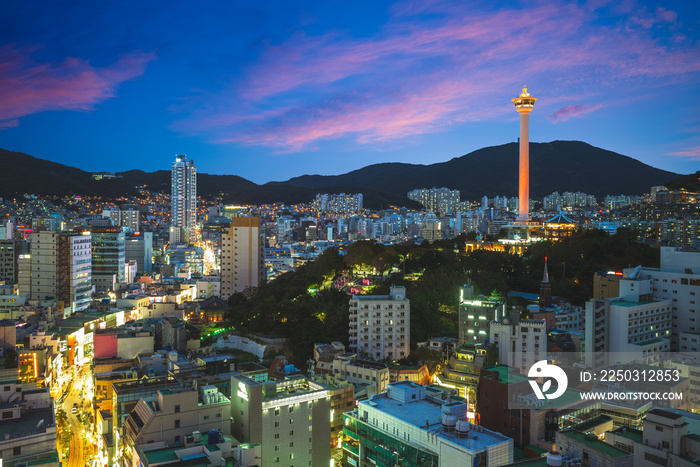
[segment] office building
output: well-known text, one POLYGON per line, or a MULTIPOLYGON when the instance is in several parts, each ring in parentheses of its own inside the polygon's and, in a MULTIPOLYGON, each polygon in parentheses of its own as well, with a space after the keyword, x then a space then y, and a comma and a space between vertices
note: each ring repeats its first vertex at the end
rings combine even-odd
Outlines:
POLYGON ((280 465, 325 466, 330 464, 331 416, 331 398, 328 388, 302 376, 291 377, 282 381, 256 381, 242 374, 231 375, 231 410, 234 420, 231 434, 238 440, 245 443, 261 444, 262 454, 259 465, 263 467, 274 467, 280 465))
POLYGON ((115 290, 116 283, 123 283, 125 278, 124 275, 125 253, 125 233, 118 227, 91 227, 89 231, 92 236, 92 279, 95 292, 103 292, 115 290))
POLYGON ((265 276, 264 259, 263 253, 264 249, 264 231, 261 227, 259 217, 237 217, 232 219, 230 226, 222 235, 221 248, 221 295, 223 299, 228 299, 233 293, 242 292, 248 288, 258 287, 263 281, 265 276))
POLYGON ((14 284, 18 282, 18 273, 20 249, 20 244, 18 240, 6 239, 0 239, 0 281, 4 281, 6 283, 14 284))
POLYGON ((441 399, 441 391, 433 391, 412 382, 404 381, 390 384, 386 393, 376 395, 367 401, 360 401, 357 410, 345 414, 345 436, 343 442, 344 464, 349 465, 384 465, 454 467, 470 467, 478 465, 501 466, 513 463, 513 440, 498 433, 470 423, 464 418, 467 410, 466 404, 462 400, 441 399))
POLYGON ((460 288, 459 308, 458 317, 458 336, 459 344, 467 343, 480 344, 484 343, 489 337, 489 327, 491 322, 499 319, 504 316, 505 304, 496 299, 481 297, 473 297, 473 286, 466 285, 460 288))
POLYGON ((392 286, 389 295, 352 295, 349 302, 350 350, 375 360, 381 360, 386 358, 397 360, 408 356, 410 352, 410 302, 405 295, 405 287, 392 286))
POLYGON ((670 335, 671 343, 671 350, 675 352, 700 352, 700 346, 692 346, 692 339, 700 339, 700 251, 694 250, 687 250, 671 247, 660 247, 660 269, 641 267, 623 270, 623 276, 620 282, 620 295, 633 294, 643 290, 646 295, 654 300, 663 300, 670 301, 672 321, 672 326, 670 335))
POLYGON ((184 155, 178 155, 172 165, 171 178, 171 220, 170 243, 193 243, 197 241, 197 175, 193 160, 188 161, 184 155))
POLYGON ((626 363, 637 360, 651 365, 659 362, 661 352, 671 351, 670 341, 672 317, 670 300, 641 300, 628 296, 624 298, 608 299, 595 299, 586 303, 585 333, 586 365, 599 368, 616 363, 626 363))
POLYGON ((135 261, 137 266, 137 273, 148 273, 153 272, 153 232, 141 232, 134 234, 126 234, 125 239, 125 262, 135 261))

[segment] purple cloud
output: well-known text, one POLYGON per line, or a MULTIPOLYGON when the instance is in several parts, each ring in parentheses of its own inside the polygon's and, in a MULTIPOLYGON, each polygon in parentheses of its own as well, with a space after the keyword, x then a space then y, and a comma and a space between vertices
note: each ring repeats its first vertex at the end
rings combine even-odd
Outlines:
MULTIPOLYGON (((601 107, 577 103, 600 97, 598 89, 627 88, 646 79, 687 80, 690 73, 700 72, 700 51, 680 43, 662 44, 644 27, 595 25, 596 14, 590 7, 556 3, 494 11, 440 2, 425 3, 408 1, 393 7, 394 17, 373 37, 358 39, 333 32, 312 36, 300 33, 279 44, 267 45, 255 63, 245 69, 245 79, 231 83, 220 95, 212 96, 196 111, 173 124, 172 129, 191 135, 207 135, 210 141, 274 147, 281 151, 305 150, 321 141, 349 137, 360 143, 397 140, 415 135, 437 132, 464 121, 498 119, 512 110, 509 101, 524 83, 531 84, 531 90, 541 99, 539 108, 558 102, 568 104, 549 117, 555 122, 585 115, 601 107), (425 12, 439 12, 433 19, 414 17, 425 12), (573 96, 562 102, 560 95, 573 96)), ((674 12, 658 9, 656 20, 672 21, 674 12)))
POLYGON ((581 117, 587 114, 591 113, 600 108, 603 105, 599 104, 594 106, 582 105, 571 105, 563 107, 553 114, 552 114, 547 117, 555 123, 562 121, 566 121, 570 118, 575 117, 581 117))
POLYGON ((48 110, 69 110, 88 111, 94 109, 94 106, 115 95, 116 87, 121 83, 144 73, 147 63, 156 57, 153 53, 133 52, 120 58, 116 63, 105 68, 95 68, 86 61, 73 57, 69 57, 58 63, 35 63, 30 56, 37 48, 5 46, 0 46, 0 103, 0 128, 16 127, 20 117, 48 110))

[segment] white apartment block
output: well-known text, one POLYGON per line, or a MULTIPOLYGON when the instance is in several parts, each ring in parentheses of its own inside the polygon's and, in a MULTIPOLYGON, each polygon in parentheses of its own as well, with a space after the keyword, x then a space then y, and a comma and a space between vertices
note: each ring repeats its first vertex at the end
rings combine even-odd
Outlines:
POLYGON ((253 288, 259 286, 264 279, 265 272, 264 263, 264 229, 261 229, 259 217, 234 217, 229 228, 222 235, 221 258, 221 298, 226 300, 234 293, 243 291, 249 287, 253 288))
POLYGON ((395 360, 408 356, 410 352, 410 302, 405 295, 405 287, 391 287, 390 295, 353 295, 349 302, 350 350, 364 354, 376 360, 387 358, 395 360))
POLYGON ((623 298, 605 299, 596 299, 586 303, 586 329, 585 333, 586 365, 598 367, 618 362, 626 363, 636 360, 649 364, 659 364, 659 353, 671 351, 670 337, 672 317, 671 300, 630 301, 624 298, 634 298, 628 296, 623 298))
POLYGON ((352 430, 364 432, 363 436, 357 439, 357 452, 346 451, 347 460, 356 465, 423 465, 432 465, 438 467, 471 467, 477 465, 499 466, 512 464, 513 460, 513 440, 503 435, 469 423, 466 419, 467 404, 462 401, 443 400, 439 397, 426 394, 425 387, 406 381, 389 384, 387 392, 373 396, 370 400, 360 402, 357 411, 346 414, 346 424, 352 430))
POLYGON ((519 369, 522 374, 527 374, 528 369, 537 362, 547 358, 547 332, 545 320, 520 320, 515 315, 504 319, 500 322, 494 320, 490 325, 490 342, 497 345, 499 350, 499 364, 519 369))
POLYGON ((685 251, 672 247, 661 247, 660 258, 660 268, 644 268, 624 269, 623 278, 620 282, 620 294, 624 295, 635 291, 642 290, 656 300, 669 300, 671 304, 672 317, 671 342, 671 350, 678 352, 700 353, 700 285, 700 251, 685 251))
POLYGON ((330 466, 331 414, 331 398, 328 388, 304 377, 294 377, 279 381, 257 382, 241 374, 231 375, 231 413, 233 418, 232 435, 242 443, 260 444, 262 448, 262 455, 258 465, 263 467, 292 466, 330 466))

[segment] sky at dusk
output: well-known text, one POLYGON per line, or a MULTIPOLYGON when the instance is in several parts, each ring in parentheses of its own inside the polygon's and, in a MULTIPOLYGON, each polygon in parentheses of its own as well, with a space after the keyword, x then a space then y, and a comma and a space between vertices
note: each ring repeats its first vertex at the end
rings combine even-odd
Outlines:
POLYGON ((238 175, 259 183, 306 174, 338 174, 379 162, 431 163, 445 161, 483 147, 517 141, 519 117, 511 101, 525 85, 538 100, 530 117, 530 141, 579 140, 636 158, 653 166, 684 174, 700 170, 700 7, 693 1, 646 2, 627 0, 489 2, 412 0, 404 1, 215 1, 198 3, 178 0, 167 2, 115 2, 75 1, 3 2, 0 6, 0 147, 93 171, 154 170, 169 169, 176 153, 191 156, 200 172, 238 175))

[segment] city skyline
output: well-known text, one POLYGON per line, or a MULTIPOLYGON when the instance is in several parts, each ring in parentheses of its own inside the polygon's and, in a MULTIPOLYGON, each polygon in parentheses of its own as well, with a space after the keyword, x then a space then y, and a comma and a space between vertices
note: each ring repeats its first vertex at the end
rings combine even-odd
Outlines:
POLYGON ((517 118, 509 101, 524 85, 541 99, 533 116, 531 141, 578 140, 635 158, 652 166, 680 173, 695 172, 700 156, 699 122, 692 97, 697 96, 700 68, 697 9, 677 1, 663 5, 639 2, 540 3, 532 6, 510 1, 490 6, 451 2, 401 2, 387 4, 278 5, 275 9, 217 3, 193 12, 183 2, 165 8, 145 7, 43 5, 41 11, 10 4, 2 5, 0 52, 0 96, 6 104, 0 112, 0 147, 93 171, 156 170, 169 166, 174 154, 188 154, 203 173, 235 174, 259 183, 307 174, 338 174, 379 162, 433 163, 457 157, 477 149, 517 141, 517 118))

